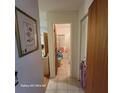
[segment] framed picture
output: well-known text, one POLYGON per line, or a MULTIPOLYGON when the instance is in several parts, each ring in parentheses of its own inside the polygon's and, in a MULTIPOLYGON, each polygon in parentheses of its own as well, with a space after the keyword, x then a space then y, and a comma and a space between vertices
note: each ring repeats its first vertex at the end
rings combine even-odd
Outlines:
POLYGON ((15 30, 17 44, 19 56, 21 57, 30 53, 38 49, 38 37, 37 28, 37 24, 36 20, 27 14, 16 7, 15 10, 15 22, 16 20, 15 25, 16 29, 15 27, 16 32, 15 30))

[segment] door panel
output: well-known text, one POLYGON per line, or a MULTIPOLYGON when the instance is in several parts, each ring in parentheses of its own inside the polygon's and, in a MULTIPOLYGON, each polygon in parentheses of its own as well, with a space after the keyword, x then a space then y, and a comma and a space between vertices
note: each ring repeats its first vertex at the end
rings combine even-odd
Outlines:
POLYGON ((94 0, 94 1, 90 7, 89 9, 88 18, 88 40, 87 57, 87 66, 88 64, 87 73, 86 89, 86 93, 108 93, 108 16, 108 1, 106 0, 94 0))
POLYGON ((53 24, 54 36, 55 42, 54 40, 55 44, 55 73, 57 76, 57 71, 58 65, 57 58, 56 54, 57 56, 57 46, 56 33, 56 28, 55 24, 53 24))
POLYGON ((95 5, 96 7, 96 3, 94 1, 93 3, 89 10, 88 19, 88 38, 87 53, 87 74, 86 81, 87 79, 86 84, 86 93, 92 93, 93 87, 93 78, 94 66, 95 58, 94 60, 95 54, 94 56, 95 50, 95 38, 96 24, 95 26, 96 22, 95 19, 96 21, 96 9, 95 5), (94 6, 95 8, 93 8, 94 6))

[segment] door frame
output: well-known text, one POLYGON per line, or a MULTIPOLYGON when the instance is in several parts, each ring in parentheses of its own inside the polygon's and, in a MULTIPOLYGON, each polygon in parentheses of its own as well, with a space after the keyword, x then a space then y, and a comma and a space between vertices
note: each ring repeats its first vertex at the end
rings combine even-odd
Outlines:
MULTIPOLYGON (((86 18, 88 18, 88 12, 84 15, 84 17, 80 20, 80 52, 79 52, 79 55, 80 55, 80 63, 79 64, 80 65, 81 62, 82 62, 83 59, 81 58, 81 51, 82 49, 81 49, 82 48, 82 45, 81 42, 82 42, 82 22, 85 21, 86 18)), ((80 73, 79 73, 79 80, 80 80, 80 73)), ((88 28, 87 28, 87 32, 88 32, 88 28)), ((88 24, 87 24, 88 25, 88 24)), ((87 35, 88 36, 88 35, 87 35)), ((87 38, 88 38, 88 37, 87 38)), ((80 66, 79 66, 80 67, 80 66)), ((79 69, 80 69, 80 68, 79 69)))
POLYGON ((54 48, 55 56, 54 54, 55 60, 55 75, 57 75, 58 64, 56 54, 57 56, 57 42, 56 38, 57 40, 56 35, 56 28, 55 24, 53 24, 53 28, 54 38, 54 48))
MULTIPOLYGON (((72 23, 65 23, 65 22, 60 22, 58 23, 57 22, 53 24, 55 26, 55 24, 70 24, 70 57, 69 57, 70 59, 69 60, 70 61, 70 77, 72 72, 72 59, 71 59, 72 57, 71 57, 71 54, 72 54, 71 51, 72 50, 72 42, 71 42, 71 38, 72 38, 72 23)), ((57 71, 56 71, 57 70, 56 67, 58 67, 55 65, 55 71, 57 76, 57 71)), ((56 36, 53 37, 54 38, 54 46, 56 42, 55 39, 56 36)), ((54 32, 55 28, 53 28, 53 31, 51 32, 56 33, 56 31, 54 32)), ((55 36, 56 34, 54 34, 55 36)), ((55 61, 57 60, 55 59, 55 61)), ((54 51, 55 52, 55 51, 54 51)), ((56 53, 55 53, 56 54, 56 53)), ((55 57, 56 58, 56 57, 55 57)))
POLYGON ((72 35, 72 28, 73 30, 72 25, 73 25, 72 22, 68 21, 69 22, 65 21, 58 21, 54 22, 51 22, 49 26, 50 26, 50 28, 48 32, 49 42, 50 43, 49 46, 50 44, 49 49, 50 50, 52 51, 48 51, 50 52, 49 53, 51 52, 52 56, 51 58, 52 58, 51 62, 53 63, 50 63, 50 77, 53 78, 56 76, 55 63, 55 52, 56 51, 51 50, 51 47, 53 50, 55 47, 55 42, 54 29, 53 25, 56 24, 70 24, 71 25, 70 36, 70 76, 72 76, 72 39, 71 41, 72 35))

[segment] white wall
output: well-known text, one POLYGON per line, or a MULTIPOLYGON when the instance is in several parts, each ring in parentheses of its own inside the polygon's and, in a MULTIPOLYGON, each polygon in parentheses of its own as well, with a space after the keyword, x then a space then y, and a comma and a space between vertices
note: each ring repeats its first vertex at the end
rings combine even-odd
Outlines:
POLYGON ((46 16, 46 12, 41 11, 40 7, 40 3, 39 6, 39 11, 40 23, 40 27, 41 39, 41 43, 44 44, 44 38, 43 33, 46 32, 47 32, 47 25, 46 16))
POLYGON ((24 88, 20 87, 20 84, 40 84, 42 83, 43 73, 42 67, 41 54, 40 40, 40 36, 39 27, 40 29, 39 22, 38 6, 38 4, 37 0, 16 0, 15 3, 16 7, 20 8, 20 9, 28 14, 37 20, 37 26, 38 32, 39 38, 38 36, 39 44, 39 49, 25 56, 20 58, 18 55, 17 45, 15 41, 15 70, 19 71, 18 72, 18 75, 19 83, 15 88, 15 92, 18 93, 42 93, 41 87, 39 88, 33 87, 35 88, 24 88))
POLYGON ((49 42, 49 48, 50 54, 49 52, 50 66, 50 76, 53 77, 55 76, 55 61, 54 57, 55 59, 54 43, 54 37, 53 28, 53 24, 57 24, 70 23, 72 28, 71 29, 71 47, 72 45, 71 50, 72 50, 71 53, 71 58, 72 62, 70 63, 72 63, 71 68, 71 75, 73 78, 77 78, 78 80, 79 76, 79 72, 78 74, 77 72, 79 68, 78 61, 79 61, 78 58, 79 54, 78 56, 79 52, 78 54, 79 51, 78 50, 77 52, 79 43, 78 40, 79 42, 78 37, 79 33, 78 26, 78 12, 49 12, 47 15, 48 28, 49 42))
POLYGON ((81 20, 88 12, 88 10, 90 6, 93 1, 94 0, 83 0, 83 2, 81 8, 79 10, 79 20, 81 20))
POLYGON ((80 31, 79 31, 81 35, 80 36, 80 40, 82 41, 81 44, 83 45, 79 45, 82 47, 79 47, 83 49, 79 50, 84 53, 80 53, 82 57, 81 59, 80 57, 80 60, 83 59, 84 56, 86 56, 86 51, 87 47, 86 49, 87 45, 86 46, 87 42, 87 37, 88 23, 88 16, 86 18, 87 13, 88 14, 88 10, 93 1, 94 0, 84 0, 82 5, 79 11, 79 25, 80 23, 79 28, 80 31), (82 44, 82 42, 83 42, 83 43, 82 44))

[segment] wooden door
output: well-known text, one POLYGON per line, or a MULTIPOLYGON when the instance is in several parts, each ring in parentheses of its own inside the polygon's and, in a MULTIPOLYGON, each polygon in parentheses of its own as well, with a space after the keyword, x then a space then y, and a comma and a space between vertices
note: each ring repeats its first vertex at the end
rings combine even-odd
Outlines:
POLYGON ((49 69, 48 73, 49 72, 47 75, 44 75, 48 77, 50 76, 50 68, 49 59, 48 52, 49 54, 48 45, 48 32, 45 32, 43 33, 44 37, 44 44, 45 48, 44 46, 45 50, 45 56, 48 56, 48 71, 49 69))
POLYGON ((55 42, 54 40, 55 44, 55 72, 57 76, 57 74, 58 63, 57 60, 57 40, 56 35, 57 37, 56 32, 56 27, 54 23, 53 28, 54 32, 54 36, 55 42))
POLYGON ((86 93, 92 93, 92 89, 93 87, 92 83, 94 78, 93 79, 93 75, 94 69, 93 71, 95 60, 94 61, 95 54, 94 56, 95 48, 95 42, 94 44, 95 40, 95 36, 96 26, 95 28, 96 24, 96 6, 95 8, 96 4, 96 3, 93 2, 93 3, 90 8, 89 10, 88 19, 88 36, 87 51, 87 70, 86 85, 86 93), (92 11, 91 9, 92 7, 92 11))
POLYGON ((48 53, 48 33, 46 32, 42 33, 44 34, 44 41, 45 51, 45 55, 49 54, 48 53))
POLYGON ((88 18, 88 38, 87 55, 87 67, 88 65, 87 72, 86 89, 86 93, 108 93, 108 1, 106 0, 94 0, 92 4, 89 9, 88 18))

